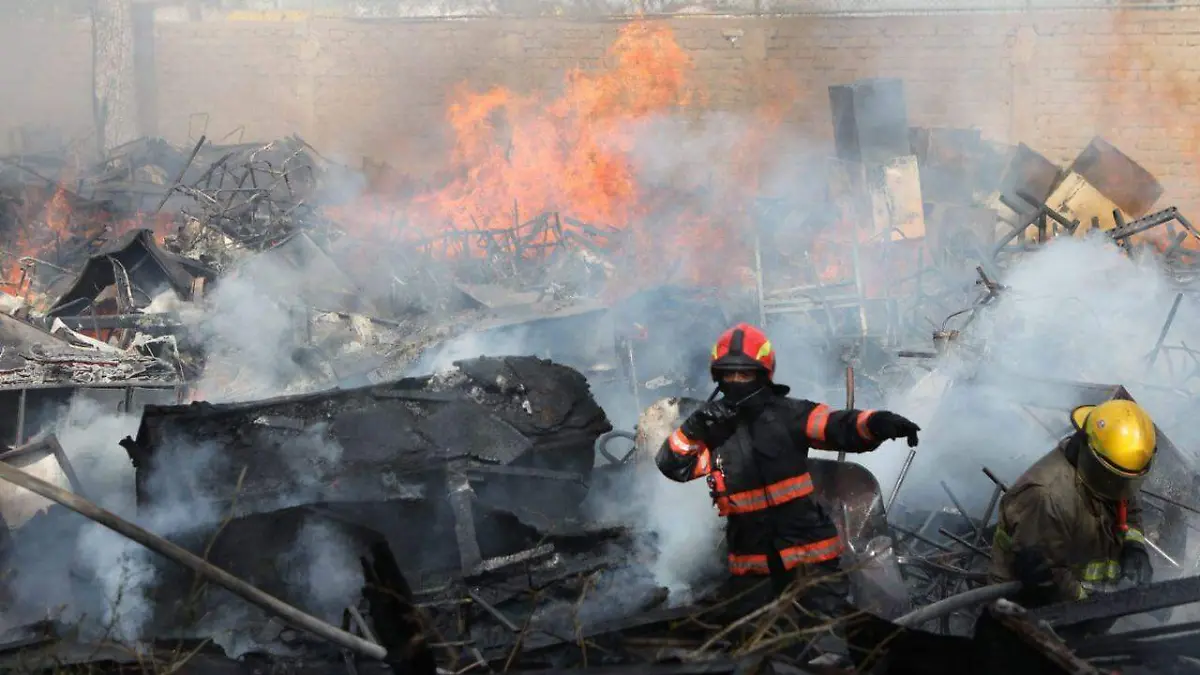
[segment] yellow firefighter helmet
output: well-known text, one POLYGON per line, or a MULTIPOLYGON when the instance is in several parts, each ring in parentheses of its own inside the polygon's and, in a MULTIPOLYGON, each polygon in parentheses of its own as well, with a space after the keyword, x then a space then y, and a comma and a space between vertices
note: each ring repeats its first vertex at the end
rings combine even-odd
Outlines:
POLYGON ((1133 401, 1123 400, 1111 400, 1095 406, 1081 406, 1072 411, 1071 418, 1074 427, 1086 436, 1086 449, 1082 449, 1078 461, 1078 472, 1085 485, 1099 496, 1112 500, 1127 499, 1137 492, 1150 470, 1156 451, 1156 431, 1153 421, 1145 410, 1133 401))

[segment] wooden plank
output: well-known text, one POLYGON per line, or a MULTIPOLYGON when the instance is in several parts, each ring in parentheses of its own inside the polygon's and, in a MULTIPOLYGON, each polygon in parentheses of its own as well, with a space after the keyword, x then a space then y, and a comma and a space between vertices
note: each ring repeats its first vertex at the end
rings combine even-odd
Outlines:
MULTIPOLYGON (((1107 231, 1116 227, 1112 212, 1120 208, 1083 177, 1076 173, 1068 172, 1046 201, 1048 207, 1057 211, 1068 220, 1077 220, 1080 224, 1074 235, 1081 236, 1092 228, 1092 219, 1098 217, 1101 231, 1107 231)), ((1024 235, 1029 240, 1037 238, 1036 228, 1029 228, 1024 235)), ((1129 221, 1128 215, 1122 211, 1122 215, 1129 221)))
POLYGON ((1146 214, 1163 193, 1163 188, 1154 176, 1132 159, 1097 135, 1070 166, 1070 171, 1080 175, 1104 195, 1110 199, 1127 215, 1136 218, 1146 214))

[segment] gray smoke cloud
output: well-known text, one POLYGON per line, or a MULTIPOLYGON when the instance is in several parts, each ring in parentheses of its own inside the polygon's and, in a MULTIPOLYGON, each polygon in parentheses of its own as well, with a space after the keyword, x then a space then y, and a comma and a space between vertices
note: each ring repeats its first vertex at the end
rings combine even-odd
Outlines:
MULTIPOLYGON (((1161 353, 1153 367, 1148 360, 1179 289, 1163 271, 1156 256, 1131 259, 1101 237, 1057 239, 1019 261, 1001 281, 1010 288, 996 306, 983 311, 959 339, 961 344, 936 361, 933 371, 913 388, 892 394, 888 406, 923 425, 922 442, 900 496, 900 502, 925 508, 947 503, 938 481, 947 480, 968 509, 981 509, 992 488, 979 469, 987 465, 1004 480, 1011 481, 1070 430, 1064 412, 1020 408, 1011 401, 1025 398, 1031 385, 1020 377, 997 385, 998 376, 1013 373, 1028 377, 1125 386, 1188 455, 1196 457, 1189 444, 1196 437, 1180 417, 1188 400, 1160 389, 1182 367, 1181 354, 1161 353), (937 414, 940 407, 950 405, 954 414, 937 414), (960 383, 969 377, 988 386, 960 383)), ((860 458, 889 491, 907 452, 898 442, 860 458)), ((1165 344, 1184 342, 1200 324, 1194 301, 1184 297, 1165 344)), ((1063 401, 1063 409, 1080 402, 1063 401)))

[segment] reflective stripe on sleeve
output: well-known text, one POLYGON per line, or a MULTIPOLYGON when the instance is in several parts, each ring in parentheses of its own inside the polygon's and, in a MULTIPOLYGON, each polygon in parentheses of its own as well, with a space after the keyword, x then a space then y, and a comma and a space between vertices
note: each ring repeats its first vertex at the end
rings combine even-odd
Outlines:
POLYGON ((826 430, 831 412, 830 406, 823 404, 818 404, 809 412, 805 430, 806 435, 810 440, 823 443, 826 439, 826 430))

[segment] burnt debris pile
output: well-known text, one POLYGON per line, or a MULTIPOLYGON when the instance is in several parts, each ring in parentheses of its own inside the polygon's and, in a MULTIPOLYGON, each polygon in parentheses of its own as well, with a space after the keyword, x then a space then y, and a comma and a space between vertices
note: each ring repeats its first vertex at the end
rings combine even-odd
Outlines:
MULTIPOLYGON (((5 283, 0 306, 1 462, 0 669, 10 672, 125 672, 470 673, 599 668, 608 673, 837 673, 841 672, 958 673, 968 661, 997 673, 1084 673, 1196 656, 1182 605, 1198 601, 1190 544, 1197 470, 1192 445, 1200 354, 1187 343, 1200 234, 1179 210, 1156 205, 1164 190, 1143 167, 1099 137, 1064 167, 1025 147, 988 142, 975 130, 910 128, 899 80, 869 80, 830 88, 836 155, 806 165, 804 188, 760 197, 722 239, 720 284, 673 259, 674 277, 643 277, 644 227, 583 222, 569 209, 527 214, 520 203, 481 222, 431 221, 424 192, 373 161, 352 171, 295 136, 264 143, 135 141, 90 164, 64 151, 0 158, 0 237, 5 283), (667 493, 649 455, 709 391, 711 338, 741 319, 764 324, 780 355, 780 375, 799 395, 849 407, 910 409, 923 426, 921 455, 890 447, 868 457, 814 457, 816 495, 839 525, 857 615, 837 622, 798 622, 789 598, 735 615, 720 594, 722 551, 704 534, 711 523, 702 481, 667 493), (1156 412, 1160 454, 1143 505, 1159 585, 1028 612, 1012 604, 987 576, 998 501, 1025 466, 1069 431, 1069 409, 1133 395, 1156 412), (1167 304, 1104 290, 1128 320, 1032 309, 1052 287, 1027 272, 1057 250, 1099 261, 1093 282, 1104 285, 1119 264, 1151 271, 1167 304), (1129 616, 1119 636, 1074 638, 1072 625, 1129 616)), ((655 229, 666 242, 692 233, 665 218, 655 229)))

